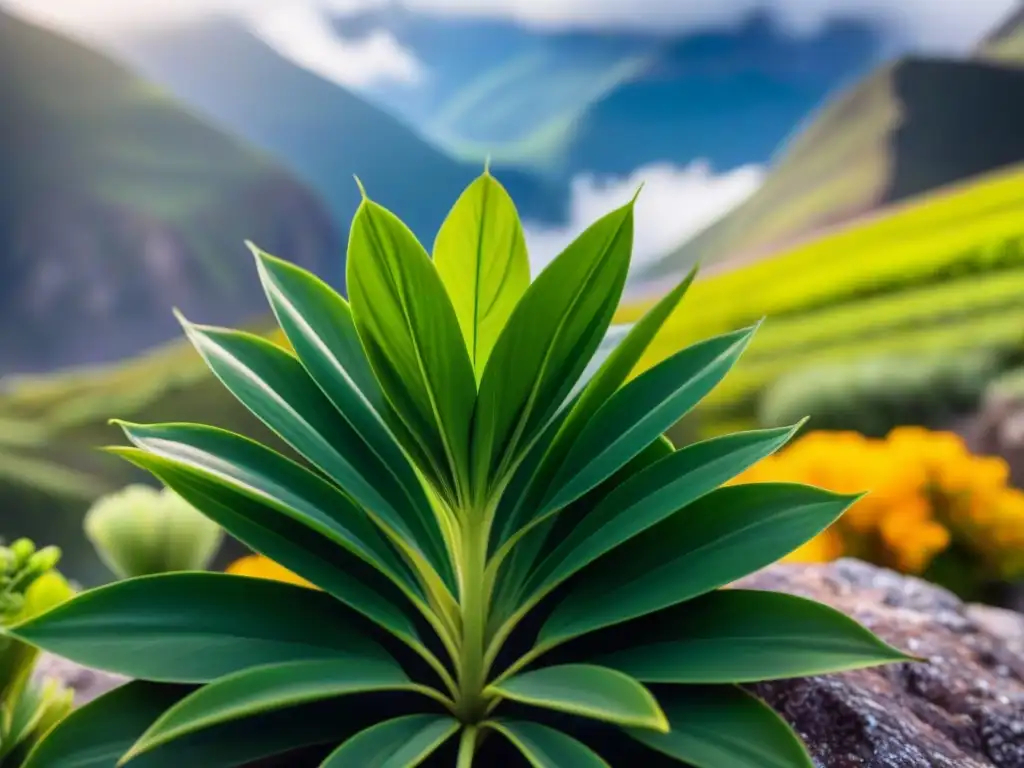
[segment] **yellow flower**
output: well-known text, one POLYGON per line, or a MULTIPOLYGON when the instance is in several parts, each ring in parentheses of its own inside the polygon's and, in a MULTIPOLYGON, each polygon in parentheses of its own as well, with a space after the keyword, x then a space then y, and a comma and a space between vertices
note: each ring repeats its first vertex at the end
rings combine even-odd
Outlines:
POLYGON ((287 569, 273 561, 261 555, 250 555, 241 558, 230 564, 225 572, 230 574, 279 581, 316 589, 314 585, 287 569))

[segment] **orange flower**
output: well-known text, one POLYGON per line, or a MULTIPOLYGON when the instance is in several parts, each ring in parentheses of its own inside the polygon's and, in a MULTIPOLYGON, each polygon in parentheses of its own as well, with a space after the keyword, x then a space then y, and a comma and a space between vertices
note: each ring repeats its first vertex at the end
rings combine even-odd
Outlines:
POLYGON ((257 554, 243 557, 230 564, 225 572, 230 574, 279 581, 316 589, 314 585, 287 569, 266 557, 257 554))

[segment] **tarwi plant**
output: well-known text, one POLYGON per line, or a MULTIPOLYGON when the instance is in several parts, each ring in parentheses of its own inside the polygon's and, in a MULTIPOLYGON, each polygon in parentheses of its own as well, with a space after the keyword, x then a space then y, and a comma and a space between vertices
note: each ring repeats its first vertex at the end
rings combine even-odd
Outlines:
POLYGON ((218 524, 200 512, 175 492, 167 488, 159 490, 143 485, 132 485, 96 501, 86 514, 84 524, 86 534, 104 563, 119 579, 177 571, 205 570, 215 555, 223 539, 223 531, 218 524))
MULTIPOLYGON (((32 748, 47 731, 71 710, 73 693, 56 680, 40 680, 32 675, 39 655, 38 650, 13 638, 0 636, 0 768, 19 768, 32 748)), ((61 553, 53 546, 37 551, 32 541, 20 538, 9 547, 0 546, 0 627, 26 620, 68 599, 73 593, 71 587, 55 569, 61 553)))
POLYGON ((187 334, 221 382, 303 458, 308 467, 238 435, 196 424, 123 425, 133 447, 114 450, 150 472, 238 539, 318 588, 229 574, 193 573, 138 577, 96 589, 10 630, 13 636, 81 663, 137 679, 75 712, 34 751, 29 768, 85 766, 88 754, 124 754, 120 762, 140 766, 235 766, 278 753, 288 766, 566 766, 689 764, 703 768, 810 767, 806 749, 785 722, 738 684, 847 669, 907 659, 849 618, 804 598, 723 587, 789 553, 827 527, 857 498, 799 485, 719 486, 786 443, 792 428, 732 435, 677 450, 662 436, 722 378, 749 342, 753 328, 720 336, 680 351, 639 375, 630 374, 686 291, 692 274, 614 344, 604 344, 627 277, 633 233, 632 202, 592 224, 531 283, 523 235, 513 203, 487 172, 461 195, 436 237, 432 259, 396 216, 365 198, 352 222, 347 265, 348 303, 315 276, 253 248, 266 294, 292 351, 252 335, 183 322, 187 334))

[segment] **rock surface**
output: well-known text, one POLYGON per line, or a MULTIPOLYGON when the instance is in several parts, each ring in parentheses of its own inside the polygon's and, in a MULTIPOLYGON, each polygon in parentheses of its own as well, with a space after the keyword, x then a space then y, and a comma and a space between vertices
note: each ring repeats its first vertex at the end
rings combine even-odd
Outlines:
MULTIPOLYGON (((743 587, 778 590, 821 600, 853 616, 889 642, 928 661, 805 679, 761 684, 752 688, 787 718, 806 741, 819 768, 1024 768, 1024 615, 999 609, 965 604, 940 587, 850 559, 819 566, 777 565, 744 580, 743 587)), ((84 702, 119 684, 120 680, 49 657, 44 660, 44 671, 60 676, 76 689, 78 701, 84 702)))
POLYGON ((760 684, 752 688, 785 716, 807 742, 818 766, 831 768, 1024 768, 1024 616, 1009 611, 966 604, 939 587, 856 561, 844 560, 821 566, 777 565, 747 579, 742 586, 791 592, 825 602, 853 616, 893 645, 928 661, 921 663, 900 664, 831 676, 760 684))

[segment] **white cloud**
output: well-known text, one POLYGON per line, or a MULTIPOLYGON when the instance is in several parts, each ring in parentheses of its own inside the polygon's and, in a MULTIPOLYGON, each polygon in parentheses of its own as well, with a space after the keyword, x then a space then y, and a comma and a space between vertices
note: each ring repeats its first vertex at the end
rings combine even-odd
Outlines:
POLYGON ((346 40, 335 33, 325 12, 309 4, 296 2, 290 5, 280 5, 259 10, 252 15, 250 25, 253 31, 282 55, 327 79, 352 88, 362 88, 386 81, 414 84, 421 80, 423 73, 422 65, 410 52, 402 47, 390 32, 378 29, 358 40, 346 40))
POLYGON ((682 168, 666 164, 656 164, 643 167, 626 178, 598 179, 591 175, 580 176, 573 181, 570 220, 564 227, 552 228, 526 224, 526 237, 533 267, 537 271, 548 263, 585 228, 605 214, 629 201, 642 183, 643 187, 636 204, 634 246, 632 264, 634 268, 648 264, 691 237, 749 197, 761 185, 765 171, 759 166, 745 166, 717 174, 706 161, 697 161, 682 168))
MULTIPOLYGON (((703 29, 735 24, 757 10, 769 10, 784 29, 796 34, 812 33, 830 20, 841 17, 875 20, 884 25, 905 44, 928 50, 965 50, 1017 5, 1017 0, 714 0, 706 3, 691 0, 453 0, 397 0, 406 7, 431 14, 503 18, 548 28, 629 28, 658 31, 703 29)), ((140 25, 174 22, 203 15, 225 13, 249 15, 273 8, 284 9, 307 4, 326 11, 342 14, 385 4, 390 0, 147 0, 0 0, 34 17, 79 31, 98 33, 140 25)), ((370 55, 381 58, 384 44, 375 43, 370 55)))

